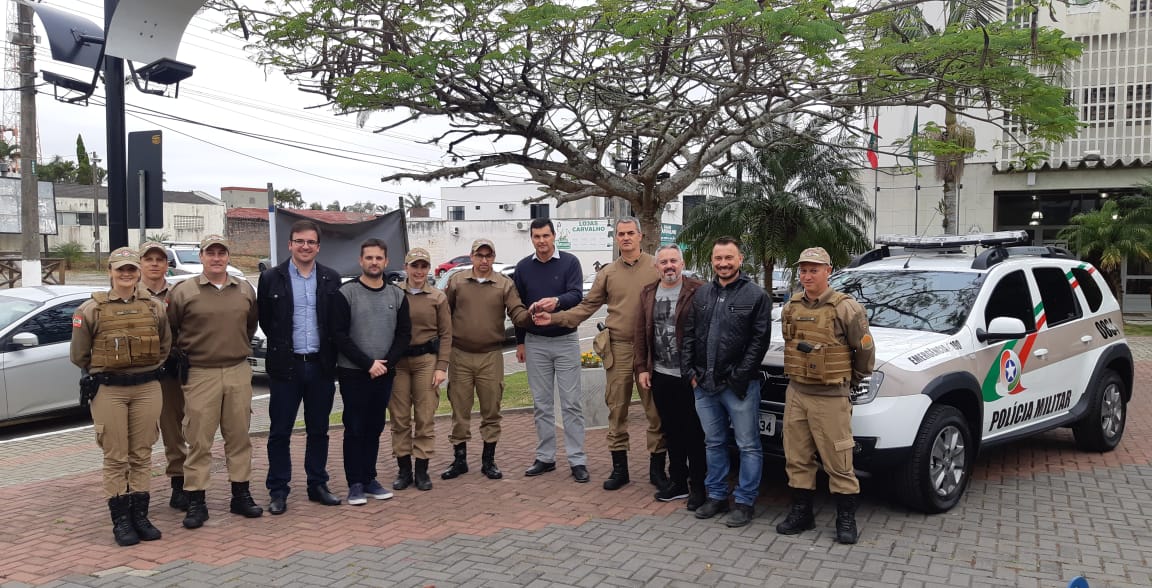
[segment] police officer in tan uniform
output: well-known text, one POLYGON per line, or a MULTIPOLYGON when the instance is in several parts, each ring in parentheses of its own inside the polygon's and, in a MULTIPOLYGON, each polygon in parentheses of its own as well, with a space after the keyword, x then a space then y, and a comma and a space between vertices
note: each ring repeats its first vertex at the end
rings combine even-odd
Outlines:
POLYGON ((97 442, 104 454, 103 485, 112 519, 115 541, 122 546, 160 539, 162 534, 148 519, 152 447, 158 436, 157 424, 162 404, 159 369, 168 355, 172 340, 163 305, 138 286, 141 260, 136 252, 126 247, 114 250, 108 258, 112 287, 108 292, 98 292, 80 306, 74 315, 70 355, 71 361, 92 376, 100 386, 90 405, 97 442))
POLYGON ((822 248, 814 247, 802 251, 797 264, 799 280, 804 289, 792 297, 783 310, 782 327, 785 343, 785 371, 791 379, 786 394, 783 434, 787 476, 794 493, 793 504, 785 520, 777 526, 777 533, 791 535, 815 527, 812 508, 816 479, 818 454, 828 476, 830 489, 836 500, 836 539, 838 543, 855 544, 858 538, 855 516, 859 484, 854 474, 852 453, 855 444, 851 429, 852 406, 849 395, 852 388, 868 382, 873 370, 875 353, 865 311, 853 298, 830 288, 831 262, 829 254, 822 248))
POLYGON ((429 490, 433 487, 428 472, 429 459, 434 452, 434 418, 439 398, 439 387, 446 380, 452 341, 452 319, 447 298, 444 293, 428 284, 427 278, 430 267, 430 255, 424 248, 414 248, 404 257, 408 278, 398 286, 405 292, 411 324, 411 340, 404 357, 396 365, 396 374, 388 409, 391 416, 393 453, 397 460, 398 474, 393 484, 393 490, 403 490, 414 483, 419 490, 429 490), (413 473, 413 456, 415 456, 415 473, 413 473))
POLYGON ((185 433, 190 447, 184 466, 184 485, 190 503, 182 525, 189 529, 200 528, 209 517, 205 501, 205 491, 211 482, 212 447, 217 429, 221 431, 232 493, 230 512, 252 518, 260 517, 263 511, 252 499, 249 484, 251 475, 252 451, 249 435, 252 393, 251 380, 252 374, 247 359, 251 351, 251 339, 257 327, 258 313, 255 289, 246 281, 227 274, 230 257, 227 241, 219 234, 202 238, 199 256, 204 269, 202 274, 179 283, 170 290, 167 312, 177 347, 187 355, 189 364, 187 380, 182 386, 185 400, 185 433))
MULTIPOLYGON (((159 424, 167 465, 165 473, 170 478, 171 492, 169 507, 186 512, 188 506, 188 498, 183 488, 183 468, 187 453, 187 444, 183 434, 184 398, 180 383, 176 377, 174 359, 169 357, 159 381, 162 390, 163 402, 159 424)), ((141 285, 156 299, 166 304, 170 286, 165 277, 169 268, 164 246, 154 240, 141 244, 141 285)))

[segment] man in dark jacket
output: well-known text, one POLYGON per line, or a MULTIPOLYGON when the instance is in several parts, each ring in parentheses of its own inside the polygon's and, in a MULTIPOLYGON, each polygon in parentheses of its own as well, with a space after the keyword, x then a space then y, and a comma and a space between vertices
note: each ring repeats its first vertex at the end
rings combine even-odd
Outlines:
POLYGON ((680 248, 673 244, 660 247, 656 252, 655 265, 661 276, 659 280, 645 286, 640 294, 640 312, 635 322, 633 364, 637 382, 642 389, 649 390, 660 417, 661 428, 669 459, 670 482, 655 494, 655 499, 665 502, 688 498, 687 510, 695 510, 705 502, 704 480, 706 469, 703 431, 695 407, 695 397, 690 381, 681 373, 680 350, 684 323, 691 309, 691 300, 703 282, 683 276, 684 264, 680 248))
POLYGON ((269 512, 275 515, 285 513, 291 475, 290 440, 298 410, 303 401, 306 431, 305 468, 309 500, 326 505, 337 505, 342 500, 329 491, 326 465, 329 447, 328 428, 334 398, 336 353, 329 324, 331 298, 341 286, 339 273, 316 262, 320 246, 320 229, 311 220, 299 220, 291 228, 289 238, 290 259, 263 272, 259 279, 257 300, 260 326, 267 340, 266 368, 270 379, 270 429, 267 445, 269 465, 266 484, 271 496, 269 512))
POLYGON ((770 340, 771 301, 766 292, 739 272, 743 262, 739 241, 723 236, 715 242, 711 257, 714 279, 699 288, 692 301, 692 310, 684 326, 681 359, 682 373, 690 378, 695 390, 695 405, 704 431, 707 461, 706 487, 708 498, 696 511, 696 518, 707 519, 729 510, 727 481, 729 470, 726 442, 729 426, 733 429, 740 456, 739 479, 734 493, 735 507, 724 522, 731 527, 745 526, 750 522, 761 478, 762 452, 758 423, 761 379, 760 364, 770 340))

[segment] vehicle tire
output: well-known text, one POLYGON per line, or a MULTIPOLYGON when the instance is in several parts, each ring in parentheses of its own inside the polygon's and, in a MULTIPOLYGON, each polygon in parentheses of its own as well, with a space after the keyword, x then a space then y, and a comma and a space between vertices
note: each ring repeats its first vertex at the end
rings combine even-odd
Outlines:
POLYGON ((1089 391, 1091 395, 1091 405, 1087 414, 1072 427, 1077 447, 1084 451, 1105 452, 1112 451, 1122 439, 1126 422, 1126 404, 1124 400, 1124 382, 1117 373, 1111 370, 1104 370, 1095 388, 1089 391))
POLYGON ((945 405, 933 405, 927 411, 914 442, 910 458, 902 468, 898 477, 896 490, 901 499, 909 508, 927 513, 939 513, 948 511, 958 503, 968 484, 974 464, 974 451, 968 424, 961 412, 954 407, 945 405))

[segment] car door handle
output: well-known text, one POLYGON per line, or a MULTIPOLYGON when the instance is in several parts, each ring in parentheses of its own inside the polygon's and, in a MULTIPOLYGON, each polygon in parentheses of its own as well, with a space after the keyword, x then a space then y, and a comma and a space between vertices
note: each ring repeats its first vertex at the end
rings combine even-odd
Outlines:
POLYGON ((1090 335, 1085 335, 1080 338, 1081 343, 1088 344, 1093 340, 1093 337, 1090 335))
POLYGON ((1040 349, 1036 349, 1033 353, 1038 358, 1045 358, 1050 350, 1043 348, 1040 349))

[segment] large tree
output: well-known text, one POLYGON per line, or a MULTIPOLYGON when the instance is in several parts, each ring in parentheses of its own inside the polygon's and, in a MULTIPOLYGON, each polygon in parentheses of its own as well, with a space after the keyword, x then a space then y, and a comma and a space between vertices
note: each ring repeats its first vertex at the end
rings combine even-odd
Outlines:
POLYGON ((302 208, 304 205, 304 200, 300 191, 294 188, 287 188, 283 189, 274 189, 274 200, 277 205, 287 208, 302 208))
MULTIPOLYGON (((1006 116, 1025 131, 1018 136, 1024 159, 1035 159, 1043 142, 1063 139, 1077 131, 1075 111, 1064 103, 1064 91, 1039 74, 1079 56, 1081 46, 1054 29, 991 23, 978 29, 951 28, 931 38, 908 37, 891 24, 904 8, 921 2, 863 0, 590 0, 586 2, 493 0, 289 0, 245 8, 230 26, 253 35, 258 62, 281 69, 343 112, 396 111, 388 129, 429 117, 441 119, 448 129, 429 140, 443 147, 454 163, 429 172, 400 171, 382 179, 433 181, 460 177, 483 178, 486 169, 517 165, 561 204, 590 196, 623 197, 646 226, 658 226, 660 212, 707 169, 730 167, 730 154, 745 144, 755 148, 770 147, 757 139, 800 114, 826 119, 844 129, 859 129, 862 107, 941 104, 958 113, 1000 124, 1006 116), (477 149, 490 151, 478 158, 467 154, 477 149)), ((650 250, 658 243, 658 233, 650 230, 643 245, 650 250)))
POLYGON ((721 177, 711 182, 723 196, 707 200, 692 211, 679 237, 686 249, 685 258, 692 267, 707 268, 714 240, 722 236, 733 236, 742 239, 747 260, 761 272, 765 287, 770 289, 774 265, 778 261, 791 265, 804 248, 824 245, 838 265, 846 263, 851 255, 869 248, 866 228, 873 215, 865 200, 865 190, 857 180, 855 154, 849 146, 822 141, 831 123, 813 119, 802 132, 784 137, 764 137, 764 142, 772 146, 740 156, 737 163, 741 172, 738 178, 721 177))
POLYGON ((1152 198, 1147 195, 1129 196, 1121 202, 1109 200, 1099 209, 1078 214, 1070 219, 1069 225, 1060 231, 1058 237, 1067 242, 1070 249, 1099 267, 1107 283, 1122 307, 1125 290, 1122 278, 1122 266, 1128 259, 1145 260, 1152 259, 1152 198))

